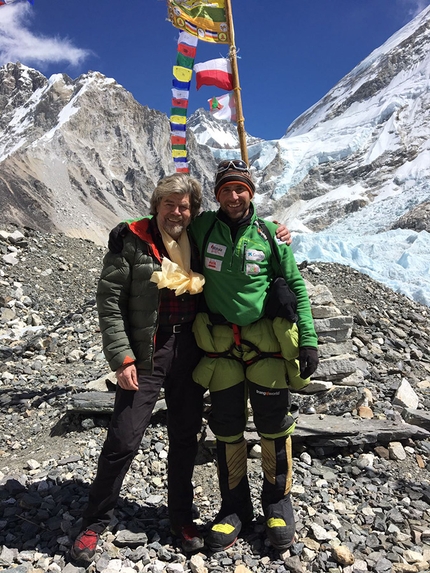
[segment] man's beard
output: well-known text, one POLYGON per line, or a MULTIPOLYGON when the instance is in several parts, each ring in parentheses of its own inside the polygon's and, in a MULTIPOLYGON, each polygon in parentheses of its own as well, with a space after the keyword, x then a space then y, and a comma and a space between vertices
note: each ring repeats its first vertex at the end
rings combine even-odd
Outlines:
POLYGON ((165 222, 164 229, 170 236, 176 240, 182 233, 184 229, 184 225, 180 222, 176 223, 165 222))

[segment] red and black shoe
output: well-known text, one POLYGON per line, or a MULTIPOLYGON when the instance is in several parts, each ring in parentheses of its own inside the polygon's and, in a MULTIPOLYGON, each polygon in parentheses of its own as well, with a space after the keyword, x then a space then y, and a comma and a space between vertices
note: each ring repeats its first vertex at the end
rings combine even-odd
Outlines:
POLYGON ((78 563, 91 563, 93 560, 95 555, 98 542, 100 537, 99 533, 95 532, 90 529, 86 529, 80 533, 74 542, 69 554, 72 560, 78 563))
POLYGON ((187 525, 186 525, 175 528, 172 528, 172 533, 180 540, 182 548, 186 553, 192 553, 198 551, 204 547, 204 541, 202 536, 197 529, 195 525, 192 523, 187 525))

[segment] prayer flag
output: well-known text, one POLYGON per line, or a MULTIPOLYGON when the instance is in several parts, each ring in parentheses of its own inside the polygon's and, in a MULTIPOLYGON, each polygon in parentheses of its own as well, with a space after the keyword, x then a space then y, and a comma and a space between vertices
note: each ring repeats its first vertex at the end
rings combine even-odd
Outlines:
POLYGON ((192 69, 193 67, 194 61, 194 57, 189 57, 182 54, 178 52, 176 62, 177 66, 180 66, 188 69, 192 69))
POLYGON ((236 121, 236 109, 234 96, 232 92, 228 93, 218 97, 214 97, 208 100, 210 107, 210 111, 212 116, 219 120, 224 120, 234 122, 236 121))
POLYGON ((187 108, 188 106, 188 99, 186 99, 172 98, 172 106, 182 108, 187 108))
POLYGON ((188 69, 180 66, 173 66, 173 74, 176 79, 182 82, 190 82, 192 75, 192 69, 188 69))
POLYGON ((181 90, 174 88, 172 88, 172 97, 176 99, 187 99, 188 101, 189 95, 189 91, 187 90, 181 90))
POLYGON ((186 123, 186 116, 172 115, 170 117, 170 121, 175 124, 181 124, 185 125, 186 123))
POLYGON ((176 131, 181 131, 181 129, 184 133, 186 130, 186 125, 184 124, 176 123, 171 121, 170 124, 171 128, 171 132, 176 131))
POLYGON ((198 41, 197 37, 192 35, 185 31, 181 31, 179 35, 178 44, 178 52, 182 54, 191 58, 195 58, 198 41))
POLYGON ((174 116, 181 116, 186 118, 187 112, 187 108, 173 107, 171 109, 171 115, 174 116))
POLYGON ((202 85, 215 86, 230 92, 233 88, 233 79, 230 60, 226 58, 220 58, 197 64, 193 67, 196 74, 196 89, 198 90, 202 85))
POLYGON ((179 35, 176 65, 173 69, 174 78, 172 82, 172 104, 170 122, 172 155, 177 172, 188 173, 186 142, 186 124, 189 95, 190 83, 193 71, 194 59, 198 42, 198 38, 189 34, 188 32, 182 31, 179 35))
POLYGON ((183 55, 194 59, 196 54, 196 47, 189 46, 185 44, 178 44, 178 52, 183 55))
POLYGON ((171 130, 171 136, 172 136, 180 138, 184 138, 186 137, 184 131, 176 130, 171 130))
POLYGON ((172 146, 177 145, 186 145, 186 140, 185 136, 178 136, 171 134, 171 142, 172 146))
POLYGON ((186 150, 182 150, 172 149, 172 156, 173 158, 178 157, 184 157, 184 159, 187 155, 187 151, 186 150))
POLYGON ((182 90, 187 91, 189 92, 190 86, 190 81, 186 82, 177 80, 175 77, 172 81, 172 85, 174 89, 182 90))
POLYGON ((198 38, 195 36, 190 34, 185 31, 181 31, 179 35, 178 42, 178 46, 184 44, 190 47, 197 47, 198 42, 198 38))
POLYGON ((174 26, 180 29, 185 30, 190 34, 196 36, 203 41, 219 43, 229 43, 228 27, 226 21, 225 0, 201 0, 197 2, 194 0, 168 0, 168 16, 174 26))

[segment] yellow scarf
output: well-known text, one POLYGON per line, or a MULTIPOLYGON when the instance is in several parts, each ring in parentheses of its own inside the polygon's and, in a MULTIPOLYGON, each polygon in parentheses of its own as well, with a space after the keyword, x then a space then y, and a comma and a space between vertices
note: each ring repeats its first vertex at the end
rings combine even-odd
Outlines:
POLYGON ((159 228, 162 238, 170 259, 166 257, 163 258, 161 271, 154 271, 150 279, 152 282, 156 283, 159 289, 166 287, 175 291, 175 295, 178 296, 188 291, 191 294, 197 294, 202 292, 205 280, 203 275, 190 270, 191 252, 189 240, 186 230, 184 230, 177 242, 167 233, 161 228, 159 228))

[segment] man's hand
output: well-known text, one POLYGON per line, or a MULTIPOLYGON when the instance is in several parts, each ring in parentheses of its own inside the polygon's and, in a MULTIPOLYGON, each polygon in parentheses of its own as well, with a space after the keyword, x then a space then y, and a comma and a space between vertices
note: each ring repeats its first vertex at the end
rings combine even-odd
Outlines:
POLYGON ((316 371, 319 361, 317 349, 313 347, 301 347, 299 350, 300 377, 303 379, 307 379, 316 371))
POLYGON ((286 243, 287 245, 291 245, 292 241, 292 238, 290 232, 286 226, 282 224, 281 223, 280 225, 278 221, 272 221, 280 226, 276 229, 276 238, 281 241, 286 243))
POLYGON ((120 367, 116 371, 116 377, 119 385, 122 389, 127 390, 138 390, 138 382, 137 371, 136 367, 134 363, 130 363, 120 367))

